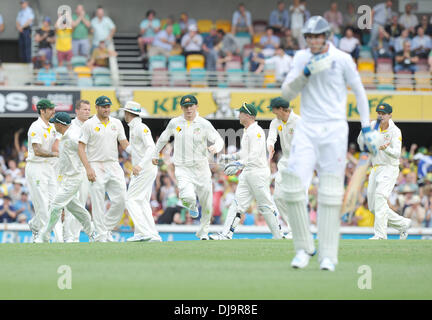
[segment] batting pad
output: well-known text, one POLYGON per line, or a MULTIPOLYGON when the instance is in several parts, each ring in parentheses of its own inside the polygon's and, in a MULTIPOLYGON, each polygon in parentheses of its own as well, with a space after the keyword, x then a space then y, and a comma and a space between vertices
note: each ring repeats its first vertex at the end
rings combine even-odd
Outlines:
POLYGON ((284 204, 288 213, 289 222, 291 226, 295 251, 303 249, 310 254, 314 253, 315 249, 312 235, 309 228, 310 222, 306 206, 305 189, 301 180, 299 177, 289 172, 284 171, 280 173, 283 183, 283 189, 281 188, 278 201, 284 201, 284 204))
POLYGON ((338 260, 339 231, 340 223, 340 212, 342 204, 344 192, 344 180, 343 176, 325 174, 319 176, 318 203, 317 221, 318 227, 318 232, 317 236, 319 241, 319 260, 320 262, 326 257, 330 259, 333 264, 337 264, 338 260))

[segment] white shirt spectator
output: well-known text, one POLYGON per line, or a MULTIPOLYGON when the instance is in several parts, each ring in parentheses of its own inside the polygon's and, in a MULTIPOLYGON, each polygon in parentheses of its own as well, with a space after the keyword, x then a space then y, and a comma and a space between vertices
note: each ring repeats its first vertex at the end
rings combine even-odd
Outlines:
POLYGON ((384 26, 391 19, 392 15, 392 8, 386 6, 386 3, 382 3, 375 5, 373 8, 374 13, 373 18, 373 22, 380 25, 384 26))
POLYGON ((432 41, 430 36, 426 35, 423 35, 421 38, 418 34, 417 36, 413 38, 411 45, 412 44, 411 50, 415 50, 421 47, 425 48, 432 49, 432 41))
POLYGON ((105 41, 108 37, 112 29, 115 28, 115 25, 111 19, 111 18, 105 16, 101 19, 97 18, 99 17, 94 17, 91 21, 91 26, 93 30, 93 44, 94 46, 98 46, 100 41, 105 41))
POLYGON ((160 30, 156 35, 153 41, 152 46, 159 47, 164 49, 168 51, 171 51, 173 46, 169 43, 162 41, 163 40, 167 40, 170 42, 175 42, 175 38, 174 34, 169 35, 167 31, 165 30, 160 30))
POLYGON ((291 16, 291 29, 299 29, 303 27, 304 21, 304 13, 305 9, 304 5, 299 5, 299 6, 295 8, 291 5, 290 7, 291 16), (293 8, 294 10, 295 11, 291 11, 293 8))
POLYGON ((413 14, 407 14, 405 13, 401 15, 398 21, 405 29, 409 29, 417 26, 419 23, 417 16, 413 14))
POLYGON ((188 33, 183 36, 181 41, 181 45, 185 52, 200 51, 203 43, 203 39, 201 35, 196 33, 191 37, 191 35, 192 34, 188 33))
POLYGON ((357 45, 360 45, 359 41, 357 38, 353 37, 349 38, 348 37, 344 37, 340 40, 339 45, 339 49, 345 52, 350 53, 354 50, 357 45))
POLYGON ((276 80, 280 82, 283 82, 286 76, 290 70, 293 59, 293 58, 285 53, 281 56, 277 54, 270 58, 266 59, 266 64, 274 64, 274 65, 276 72, 276 80))

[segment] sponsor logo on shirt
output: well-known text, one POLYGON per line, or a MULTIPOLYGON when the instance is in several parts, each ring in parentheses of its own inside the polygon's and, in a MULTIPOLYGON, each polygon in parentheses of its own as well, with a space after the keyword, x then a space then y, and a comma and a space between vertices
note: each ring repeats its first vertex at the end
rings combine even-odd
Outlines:
POLYGON ((278 131, 282 131, 282 125, 279 125, 278 130, 278 131))
POLYGON ((100 128, 99 127, 95 127, 94 131, 95 130, 97 132, 101 131, 100 130, 100 128))

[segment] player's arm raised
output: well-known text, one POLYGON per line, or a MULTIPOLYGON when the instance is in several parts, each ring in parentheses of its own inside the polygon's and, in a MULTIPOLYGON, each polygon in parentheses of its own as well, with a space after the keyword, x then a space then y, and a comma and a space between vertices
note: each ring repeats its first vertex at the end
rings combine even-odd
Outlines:
POLYGON ((282 86, 282 97, 289 101, 293 100, 301 91, 307 83, 308 79, 304 72, 304 63, 301 62, 301 58, 297 53, 294 57, 292 64, 292 67, 290 71, 287 75, 282 86))
POLYGON ((159 156, 160 152, 165 146, 169 141, 171 136, 172 136, 172 128, 174 125, 173 119, 172 121, 171 119, 166 129, 163 131, 158 140, 152 156, 152 163, 155 165, 159 164, 158 163, 159 156))

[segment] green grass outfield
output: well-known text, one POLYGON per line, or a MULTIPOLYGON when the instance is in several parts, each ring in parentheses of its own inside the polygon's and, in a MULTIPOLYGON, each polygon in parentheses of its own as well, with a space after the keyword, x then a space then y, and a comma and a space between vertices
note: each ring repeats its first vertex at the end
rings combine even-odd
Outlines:
POLYGON ((234 240, 230 241, 186 241, 155 243, 97 243, 63 244, 0 244, 0 299, 213 299, 410 299, 432 299, 432 241, 412 240, 401 241, 395 240, 378 241, 362 240, 340 240, 339 263, 335 272, 320 271, 316 256, 312 258, 308 268, 301 270, 292 269, 289 264, 294 254, 292 240, 234 240), (56 272, 61 265, 70 265, 72 273, 72 290, 60 290, 57 285, 60 275, 56 272), (361 276, 357 271, 362 264, 370 266, 372 273, 371 290, 358 288, 358 281, 361 276))

